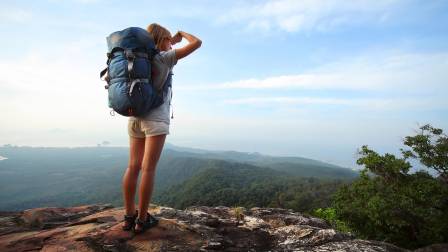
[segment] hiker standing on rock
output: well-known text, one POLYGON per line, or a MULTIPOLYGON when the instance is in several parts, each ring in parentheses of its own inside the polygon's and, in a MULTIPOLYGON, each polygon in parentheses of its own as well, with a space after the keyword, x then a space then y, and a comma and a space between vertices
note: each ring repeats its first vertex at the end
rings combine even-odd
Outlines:
MULTIPOLYGON (((128 123, 128 131, 130 139, 130 156, 128 165, 123 178, 123 194, 126 213, 124 218, 125 222, 123 226, 123 230, 130 230, 134 229, 134 233, 141 233, 153 226, 157 225, 158 220, 148 213, 148 207, 152 194, 156 167, 162 151, 167 134, 169 134, 171 94, 171 86, 168 91, 165 95, 164 103, 143 116, 139 117, 130 117, 128 123), (141 180, 138 193, 139 197, 138 209, 135 209, 135 197, 137 181, 140 171, 142 171, 141 180)), ((189 55, 201 46, 201 40, 194 36, 182 31, 178 31, 174 36, 165 28, 155 23, 147 26, 147 30, 153 38, 156 48, 161 51, 156 55, 151 64, 152 72, 151 74, 153 82, 154 88, 161 89, 169 76, 171 79, 172 70, 177 61, 189 55), (176 49, 172 49, 172 45, 180 42, 184 37, 189 43, 183 47, 176 49)))

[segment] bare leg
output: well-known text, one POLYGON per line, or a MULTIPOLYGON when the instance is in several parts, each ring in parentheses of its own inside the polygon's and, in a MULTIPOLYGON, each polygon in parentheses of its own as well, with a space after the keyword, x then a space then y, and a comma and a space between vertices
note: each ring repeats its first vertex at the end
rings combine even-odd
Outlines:
POLYGON ((156 167, 162 151, 164 144, 166 136, 164 133, 163 135, 159 135, 150 137, 146 137, 144 155, 142 165, 142 175, 140 184, 139 189, 139 196, 138 217, 141 221, 145 221, 149 203, 152 195, 154 180, 155 173, 156 167))
POLYGON ((136 186, 138 178, 142 163, 145 146, 145 138, 140 138, 130 137, 130 150, 129 163, 127 168, 123 177, 123 193, 124 203, 126 211, 126 215, 135 215, 135 198, 136 186))

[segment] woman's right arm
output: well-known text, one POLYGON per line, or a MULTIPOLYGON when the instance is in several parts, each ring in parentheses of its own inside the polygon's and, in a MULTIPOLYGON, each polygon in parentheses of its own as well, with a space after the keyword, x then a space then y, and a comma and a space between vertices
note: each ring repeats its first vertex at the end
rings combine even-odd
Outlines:
POLYGON ((193 35, 190 34, 179 30, 173 38, 173 42, 177 43, 178 41, 179 43, 183 36, 189 43, 183 47, 181 48, 175 49, 176 58, 179 59, 186 57, 200 47, 202 43, 202 41, 193 35))

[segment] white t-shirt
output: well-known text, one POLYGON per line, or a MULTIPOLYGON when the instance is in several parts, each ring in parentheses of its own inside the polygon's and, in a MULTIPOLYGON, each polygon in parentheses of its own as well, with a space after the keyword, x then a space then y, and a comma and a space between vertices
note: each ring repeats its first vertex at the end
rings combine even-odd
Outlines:
MULTIPOLYGON (((162 51, 155 56, 151 65, 152 71, 152 78, 153 84, 155 88, 161 90, 169 74, 172 70, 177 61, 174 49, 167 51, 162 51)), ((165 95, 164 99, 164 103, 158 107, 149 111, 150 112, 137 118, 140 119, 150 121, 157 121, 166 122, 168 125, 170 122, 170 111, 171 95, 172 91, 170 87, 165 95)), ((136 117, 129 117, 129 120, 136 120, 136 117)))

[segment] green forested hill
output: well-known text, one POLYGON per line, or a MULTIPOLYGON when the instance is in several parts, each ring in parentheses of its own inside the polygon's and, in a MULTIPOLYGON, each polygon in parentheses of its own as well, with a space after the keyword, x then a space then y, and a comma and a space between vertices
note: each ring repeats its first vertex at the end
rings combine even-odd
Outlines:
POLYGON ((153 200, 161 204, 178 208, 184 208, 191 205, 203 205, 216 206, 220 205, 229 206, 241 206, 248 207, 261 206, 289 208, 299 211, 309 211, 318 207, 328 207, 330 202, 330 197, 334 191, 342 185, 342 181, 334 181, 321 180, 314 178, 304 178, 291 176, 284 172, 280 172, 272 169, 253 166, 248 164, 238 163, 233 163, 218 160, 212 161, 213 167, 203 171, 180 184, 171 187, 155 196, 153 200))
POLYGON ((160 160, 158 165, 156 178, 156 182, 155 186, 157 191, 163 190, 180 183, 207 169, 215 167, 215 160, 207 159, 203 159, 188 157, 179 157, 175 155, 168 154, 163 156, 160 160))

